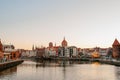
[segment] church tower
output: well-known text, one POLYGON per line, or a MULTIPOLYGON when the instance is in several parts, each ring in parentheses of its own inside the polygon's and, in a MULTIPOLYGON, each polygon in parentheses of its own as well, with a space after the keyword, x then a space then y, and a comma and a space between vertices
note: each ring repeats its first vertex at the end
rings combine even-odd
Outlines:
POLYGON ((112 46, 113 48, 113 57, 116 58, 120 58, 120 44, 116 38, 112 46))
POLYGON ((53 47, 53 43, 51 41, 49 44, 49 48, 52 48, 53 47))
POLYGON ((62 44, 62 47, 66 47, 67 45, 67 41, 65 40, 65 36, 64 38, 61 44, 62 44))
POLYGON ((33 52, 35 50, 34 46, 33 44, 32 48, 33 52))

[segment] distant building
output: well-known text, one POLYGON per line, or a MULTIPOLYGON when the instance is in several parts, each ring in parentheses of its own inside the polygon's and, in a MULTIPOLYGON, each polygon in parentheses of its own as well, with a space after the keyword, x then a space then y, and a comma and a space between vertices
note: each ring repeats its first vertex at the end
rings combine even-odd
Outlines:
POLYGON ((32 48, 33 52, 35 50, 34 46, 33 44, 32 48))
POLYGON ((45 57, 45 52, 46 48, 44 47, 40 48, 36 48, 36 57, 42 58, 45 57))
POLYGON ((52 48, 53 47, 53 43, 51 41, 49 44, 49 48, 52 48))
POLYGON ((77 47, 73 46, 70 46, 69 49, 69 55, 70 57, 74 57, 78 56, 78 51, 77 47))
POLYGON ((55 53, 56 51, 56 56, 58 56, 58 50, 60 46, 56 46, 55 44, 54 49, 55 53))
POLYGON ((54 47, 52 42, 50 42, 49 45, 45 50, 45 57, 57 57, 58 55, 58 50, 59 46, 56 46, 56 43, 54 47))
POLYGON ((100 53, 99 52, 95 50, 92 54, 92 56, 91 54, 92 58, 99 58, 100 57, 100 53))
POLYGON ((120 44, 116 38, 112 46, 113 48, 113 58, 120 58, 120 44))
POLYGON ((15 50, 11 52, 10 54, 10 56, 11 54, 10 59, 15 60, 20 58, 20 54, 18 50, 15 50))
POLYGON ((14 45, 3 44, 3 50, 5 51, 9 49, 15 49, 14 45))
POLYGON ((73 46, 68 46, 68 44, 66 40, 65 41, 65 37, 61 43, 61 46, 56 46, 56 43, 54 47, 52 42, 49 42, 49 44, 47 48, 36 48, 36 57, 41 57, 39 58, 43 57, 47 57, 45 58, 50 57, 74 57, 78 56, 78 51, 77 47, 73 46))
POLYGON ((101 56, 106 56, 108 52, 109 48, 101 48, 100 47, 99 52, 101 56))
POLYGON ((58 52, 58 56, 61 57, 70 57, 69 52, 68 44, 66 40, 65 41, 65 36, 63 40, 61 43, 61 45, 63 46, 59 47, 58 52))
POLYGON ((3 53, 3 46, 1 42, 1 39, 0 41, 0 59, 3 58, 4 54, 3 53))
POLYGON ((15 49, 14 45, 3 45, 4 57, 8 58, 6 59, 10 59, 14 60, 20 58, 20 54, 18 50, 16 49, 15 49))
POLYGON ((61 44, 63 48, 64 47, 67 47, 68 45, 66 39, 65 41, 65 36, 64 39, 61 44))
POLYGON ((95 50, 95 48, 84 48, 83 50, 82 48, 82 53, 85 55, 91 56, 91 55, 95 50))
POLYGON ((70 57, 69 52, 69 48, 67 47, 59 47, 58 52, 58 56, 61 57, 70 57))
POLYGON ((114 56, 112 55, 113 53, 113 49, 110 47, 109 46, 106 57, 111 58, 114 56))
POLYGON ((90 57, 94 55, 92 54, 97 52, 98 54, 99 52, 100 57, 105 57, 106 56, 108 52, 108 48, 104 48, 96 47, 94 48, 84 48, 82 51, 83 55, 86 56, 90 57))
POLYGON ((22 50, 21 57, 25 58, 23 57, 35 57, 36 55, 36 50, 24 50, 23 52, 22 50))

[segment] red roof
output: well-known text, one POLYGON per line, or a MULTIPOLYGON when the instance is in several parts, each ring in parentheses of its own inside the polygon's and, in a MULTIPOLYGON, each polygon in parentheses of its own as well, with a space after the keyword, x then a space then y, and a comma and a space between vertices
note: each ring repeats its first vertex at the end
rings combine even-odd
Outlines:
POLYGON ((67 45, 67 41, 65 40, 65 36, 63 42, 62 40, 62 45, 68 46, 67 45))
POLYGON ((120 44, 116 38, 113 44, 114 45, 120 45, 120 44))

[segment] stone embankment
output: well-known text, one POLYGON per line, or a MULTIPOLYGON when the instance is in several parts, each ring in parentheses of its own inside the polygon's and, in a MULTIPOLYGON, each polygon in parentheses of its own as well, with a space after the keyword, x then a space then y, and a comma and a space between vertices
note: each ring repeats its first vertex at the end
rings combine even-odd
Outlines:
POLYGON ((24 61, 22 60, 13 60, 15 61, 3 62, 5 63, 0 63, 0 71, 4 70, 11 67, 16 66, 19 64, 20 64, 24 61))
POLYGON ((102 64, 107 64, 111 65, 120 66, 120 61, 112 59, 111 60, 107 59, 109 60, 105 60, 98 58, 92 58, 94 59, 88 58, 68 58, 62 57, 64 58, 36 58, 37 61, 42 60, 50 60, 48 61, 55 60, 61 60, 65 61, 63 60, 68 61, 82 61, 95 62, 100 62, 102 64))

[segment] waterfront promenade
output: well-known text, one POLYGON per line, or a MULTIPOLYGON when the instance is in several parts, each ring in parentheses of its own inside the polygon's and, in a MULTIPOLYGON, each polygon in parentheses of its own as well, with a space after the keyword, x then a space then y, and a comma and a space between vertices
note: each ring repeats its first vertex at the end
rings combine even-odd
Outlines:
POLYGON ((9 61, 1 63, 0 64, 0 71, 1 71, 8 68, 15 66, 17 66, 17 65, 22 63, 24 61, 20 59, 17 60, 9 61))

